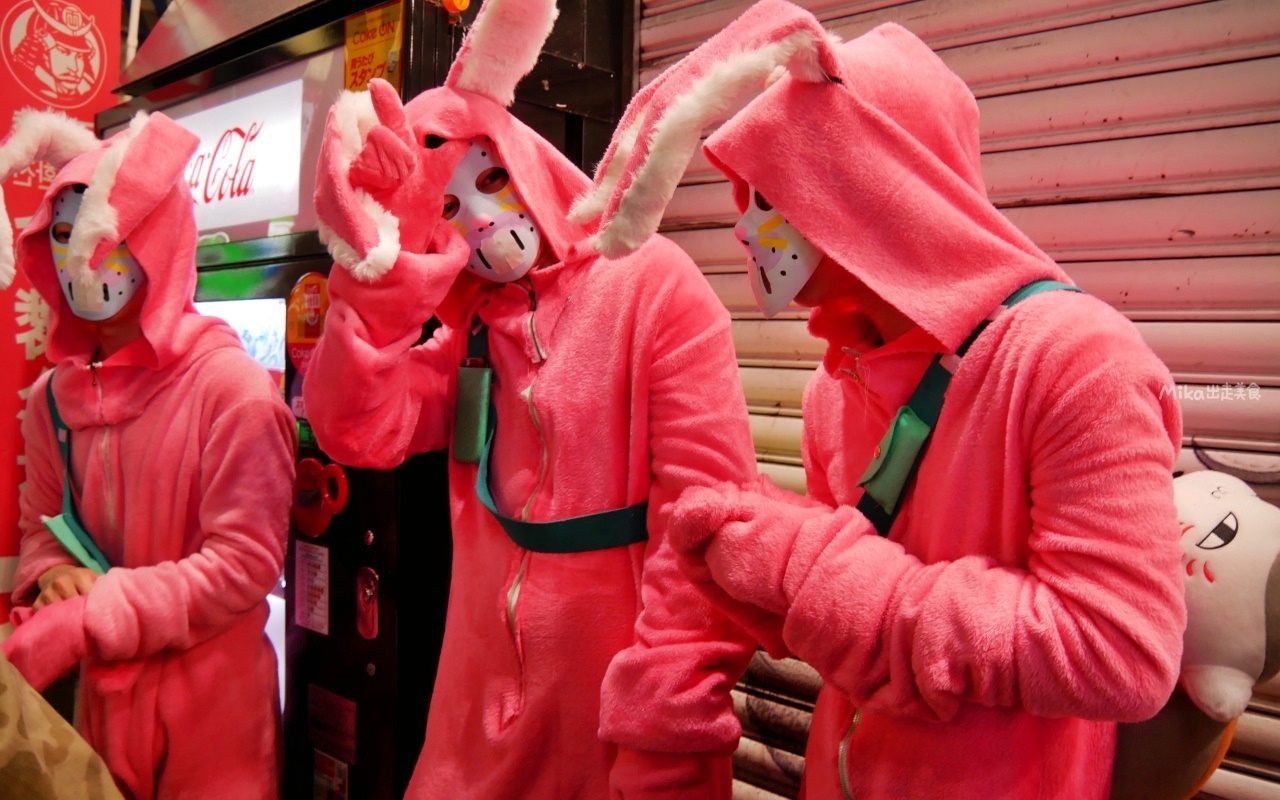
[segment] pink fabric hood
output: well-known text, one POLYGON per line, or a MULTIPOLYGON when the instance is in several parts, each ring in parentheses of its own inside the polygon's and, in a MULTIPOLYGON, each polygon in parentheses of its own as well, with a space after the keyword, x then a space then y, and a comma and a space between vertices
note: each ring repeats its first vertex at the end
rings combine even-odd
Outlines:
MULTIPOLYGON (((462 141, 487 137, 493 141, 501 160, 507 167, 513 185, 559 259, 566 259, 573 245, 586 237, 586 229, 567 220, 568 211, 577 196, 588 188, 590 179, 544 138, 521 122, 492 98, 466 90, 445 86, 422 93, 405 105, 406 115, 419 139, 433 134, 451 141, 462 141)), ((441 148, 443 158, 457 159, 461 154, 441 148)))
POLYGON ((115 422, 135 416, 165 381, 133 379, 138 372, 164 372, 222 347, 240 347, 235 331, 219 319, 200 316, 194 309, 196 231, 193 202, 184 178, 185 166, 199 143, 196 136, 161 114, 139 114, 127 129, 71 159, 58 173, 31 220, 15 242, 17 264, 51 307, 48 355, 55 364, 81 368, 59 370, 55 386, 60 396, 88 398, 93 376, 84 369, 92 360, 97 344, 94 325, 73 315, 58 285, 48 235, 53 197, 66 185, 88 185, 71 246, 74 252, 81 229, 87 267, 93 271, 120 242, 125 242, 148 277, 141 315, 142 337, 111 356, 97 371, 97 378, 112 384, 106 404, 69 402, 60 409, 72 429, 97 422, 115 422))
POLYGON ((954 350, 983 318, 1017 287, 1039 278, 1067 279, 1054 262, 988 202, 981 176, 976 103, 967 86, 920 40, 899 25, 885 24, 846 44, 826 32, 811 13, 783 0, 762 0, 636 95, 623 118, 590 188, 575 205, 575 220, 599 220, 593 246, 612 257, 633 251, 655 230, 705 126, 733 114, 704 145, 709 159, 731 179, 739 209, 747 206, 747 183, 756 187, 780 213, 810 241, 949 350, 954 350), (736 103, 768 86, 735 114, 736 103))
POLYGON ((755 186, 806 238, 949 349, 953 351, 987 314, 1020 285, 1042 278, 1068 281, 1061 269, 988 201, 981 176, 976 103, 967 86, 920 40, 900 25, 885 24, 856 39, 836 46, 840 67, 839 82, 811 83, 785 76, 726 123, 705 143, 707 157, 732 180, 738 205, 745 208, 747 184, 755 186), (947 113, 925 111, 941 107, 947 113))
MULTIPOLYGON (((414 158, 425 163, 424 172, 436 176, 450 176, 466 152, 463 143, 478 139, 489 139, 510 176, 511 183, 559 262, 574 262, 597 256, 582 242, 594 228, 569 221, 569 210, 576 197, 590 187, 590 179, 544 138, 518 120, 506 108, 513 102, 516 85, 533 67, 558 14, 553 0, 530 0, 526 2, 491 2, 486 3, 466 37, 444 86, 424 92, 403 106, 403 114, 414 144, 414 158)), ((355 194, 372 200, 382 230, 379 247, 394 242, 386 251, 393 254, 400 246, 412 253, 426 248, 439 222, 439 204, 422 206, 422 215, 410 219, 382 209, 392 190, 370 193, 358 188, 355 194)), ((346 152, 342 158, 349 164, 360 158, 371 131, 380 122, 368 92, 346 93, 336 106, 337 127, 343 131, 346 152)), ((448 324, 464 327, 477 299, 490 285, 463 271, 437 315, 448 324)), ((355 269, 355 274, 367 279, 389 269, 393 256, 379 266, 355 269)), ((327 208, 337 201, 317 195, 317 205, 327 208)), ((372 87, 390 93, 390 86, 372 87)))

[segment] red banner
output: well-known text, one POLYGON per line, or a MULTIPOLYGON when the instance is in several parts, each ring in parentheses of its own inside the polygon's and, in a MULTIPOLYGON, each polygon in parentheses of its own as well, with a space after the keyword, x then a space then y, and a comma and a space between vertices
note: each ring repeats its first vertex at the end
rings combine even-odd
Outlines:
MULTIPOLYGON (((94 114, 116 103, 109 91, 120 71, 121 3, 117 0, 10 0, 0 17, 0 90, 0 138, 7 138, 14 111, 25 107, 58 110, 91 126, 94 114)), ((0 547, 0 623, 7 621, 12 580, 18 554, 18 486, 25 477, 20 422, 30 384, 50 365, 45 357, 48 306, 19 272, 13 286, 0 296, 0 547)), ((15 235, 30 219, 56 171, 49 163, 39 162, 14 175, 2 188, 15 235)))

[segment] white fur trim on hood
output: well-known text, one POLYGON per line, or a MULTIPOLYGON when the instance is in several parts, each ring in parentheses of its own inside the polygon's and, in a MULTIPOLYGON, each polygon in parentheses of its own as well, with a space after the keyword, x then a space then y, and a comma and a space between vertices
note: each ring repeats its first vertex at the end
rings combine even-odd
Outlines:
MULTIPOLYGON (((30 108, 17 111, 14 115, 11 134, 0 149, 0 183, 6 182, 18 171, 37 161, 47 161, 59 169, 72 159, 99 146, 100 142, 84 125, 59 112, 39 111, 30 108)), ((15 274, 15 264, 13 230, 3 198, 0 192, 0 217, 4 221, 0 228, 0 291, 9 287, 15 274)))
MULTIPOLYGON (((318 222, 319 238, 335 261, 350 271, 354 277, 364 282, 376 281, 392 268, 400 251, 399 220, 361 188, 352 188, 367 216, 376 226, 378 242, 362 259, 356 248, 340 237, 322 221, 318 222)), ((379 124, 370 91, 343 91, 334 107, 341 136, 341 169, 344 175, 363 148, 371 129, 379 124)))
POLYGON ((66 268, 78 285, 88 291, 99 291, 100 280, 88 264, 101 240, 119 238, 117 211, 109 202, 119 171, 130 145, 146 125, 148 117, 147 112, 141 111, 134 116, 127 130, 113 140, 97 165, 83 198, 69 241, 66 268))

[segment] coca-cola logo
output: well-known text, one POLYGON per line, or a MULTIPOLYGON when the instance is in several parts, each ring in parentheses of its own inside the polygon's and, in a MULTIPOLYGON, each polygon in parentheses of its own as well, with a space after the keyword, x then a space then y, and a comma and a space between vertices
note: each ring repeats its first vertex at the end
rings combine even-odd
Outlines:
POLYGON ((21 88, 44 103, 57 108, 72 109, 85 105, 98 95, 105 81, 107 53, 103 37, 94 19, 73 3, 62 0, 20 0, 13 4, 0 23, 0 57, 21 88))
POLYGON ((246 128, 233 127, 224 131, 210 150, 199 150, 188 165, 187 181, 197 203, 210 204, 225 200, 247 196, 252 192, 255 160, 250 154, 253 143, 262 131, 263 123, 255 121, 246 128))

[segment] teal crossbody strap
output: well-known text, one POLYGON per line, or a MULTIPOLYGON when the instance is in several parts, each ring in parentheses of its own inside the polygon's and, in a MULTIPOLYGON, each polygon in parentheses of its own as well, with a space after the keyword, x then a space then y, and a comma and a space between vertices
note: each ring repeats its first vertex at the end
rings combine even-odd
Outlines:
POLYGON ((83 525, 74 501, 71 482, 71 432, 62 419, 58 410, 53 390, 53 372, 51 372, 46 387, 47 402, 64 466, 63 497, 62 513, 56 517, 46 519, 44 524, 63 546, 86 567, 103 575, 111 565, 83 525))
MULTIPOLYGON (((622 547, 647 540, 647 501, 621 508, 554 521, 532 522, 514 519, 498 512, 489 487, 489 468, 497 422, 496 414, 491 401, 488 408, 488 432, 477 471, 476 496, 501 525, 510 539, 523 549, 543 553, 577 553, 622 547)), ((479 359, 489 362, 488 327, 480 324, 470 334, 468 345, 468 361, 479 359)))
MULTIPOLYGON (((873 460, 858 483, 865 491, 856 508, 873 524, 880 536, 887 536, 901 508, 905 491, 918 467, 931 434, 937 423, 953 371, 972 345, 996 316, 992 314, 977 327, 957 350, 955 360, 948 359, 950 369, 944 365, 944 356, 940 354, 933 359, 906 405, 900 408, 877 448, 873 460)), ((1051 280, 1039 280, 1020 288, 1003 301, 1000 310, 1009 308, 1026 299, 1042 292, 1060 290, 1080 292, 1078 287, 1051 280)))

